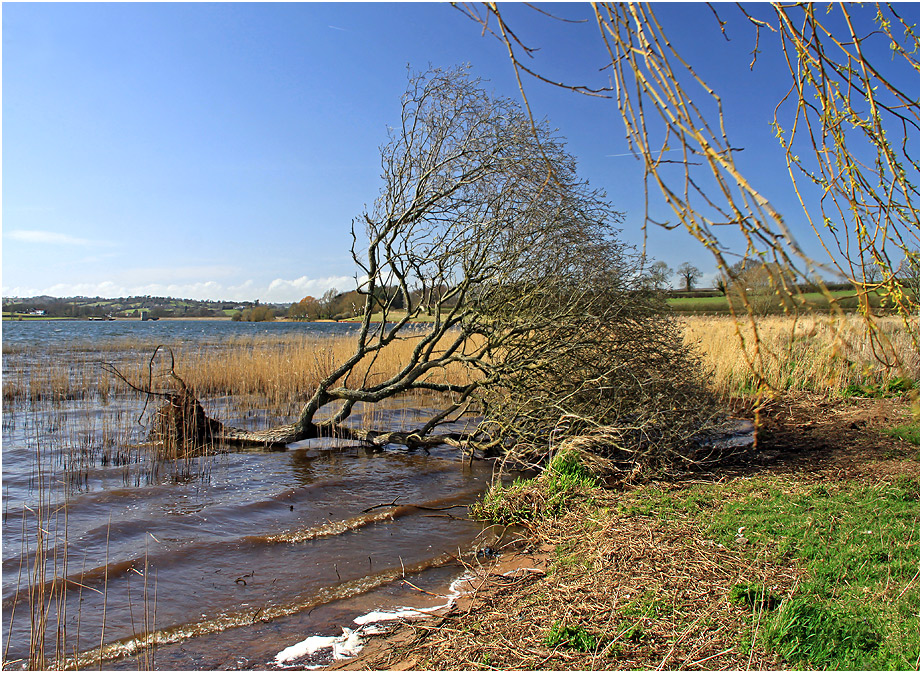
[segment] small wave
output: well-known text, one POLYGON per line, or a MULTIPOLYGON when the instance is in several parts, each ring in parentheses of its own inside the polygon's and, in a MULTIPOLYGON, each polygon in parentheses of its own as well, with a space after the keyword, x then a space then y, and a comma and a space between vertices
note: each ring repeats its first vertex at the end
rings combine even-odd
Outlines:
POLYGON ((323 537, 328 537, 338 535, 358 529, 371 524, 397 519, 417 511, 416 507, 408 506, 402 506, 383 510, 377 513, 364 515, 338 521, 331 521, 321 525, 307 529, 265 536, 248 536, 243 538, 244 541, 258 544, 297 543, 304 542, 323 537))
POLYGON ((132 656, 149 647, 171 644, 237 627, 250 625, 257 620, 270 620, 291 615, 339 600, 351 598, 368 592, 407 574, 414 574, 453 562, 457 557, 449 553, 402 568, 394 568, 321 589, 315 593, 288 604, 268 605, 256 611, 224 613, 207 620, 165 628, 142 635, 124 638, 84 652, 62 664, 67 668, 85 668, 106 661, 132 656))
POLYGON ((392 521, 420 511, 433 510, 446 510, 467 505, 475 492, 455 494, 449 497, 417 504, 398 505, 372 513, 367 513, 354 517, 337 521, 329 521, 321 525, 305 529, 264 536, 249 536, 242 538, 244 541, 257 544, 298 543, 312 540, 318 538, 338 535, 359 529, 368 525, 385 521, 392 521))
MULTIPOLYGON (((449 497, 417 504, 399 505, 338 521, 331 521, 305 529, 269 535, 253 535, 223 540, 203 540, 187 543, 180 547, 171 549, 160 547, 148 554, 102 564, 67 576, 64 580, 68 586, 84 587, 94 590, 103 588, 105 584, 129 573, 147 567, 163 570, 177 566, 195 555, 209 554, 220 558, 229 546, 239 552, 244 544, 256 548, 265 545, 302 543, 317 539, 336 536, 358 530, 370 525, 392 521, 427 510, 442 510, 465 505, 471 497, 469 493, 461 493, 449 497)), ((155 522, 142 520, 113 523, 86 533, 77 542, 67 545, 75 555, 80 545, 104 542, 110 531, 115 532, 123 539, 128 539, 130 533, 148 536, 150 529, 156 530, 155 522)), ((27 599, 29 593, 9 590, 4 592, 2 606, 7 609, 27 599)), ((15 573, 23 562, 24 558, 11 557, 3 561, 4 573, 15 573)), ((45 589, 50 590, 60 579, 56 578, 45 583, 45 589)), ((25 555, 26 566, 32 562, 32 552, 25 555)))

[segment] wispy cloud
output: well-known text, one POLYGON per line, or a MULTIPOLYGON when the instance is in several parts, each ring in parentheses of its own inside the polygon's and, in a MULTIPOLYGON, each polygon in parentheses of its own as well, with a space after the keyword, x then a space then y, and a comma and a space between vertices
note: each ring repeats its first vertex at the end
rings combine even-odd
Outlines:
POLYGON ((62 233, 49 231, 16 229, 5 232, 5 236, 12 240, 28 243, 44 245, 83 246, 88 246, 97 245, 100 243, 87 239, 77 237, 62 233))
POLYGON ((164 279, 169 279, 169 284, 193 284, 206 279, 210 281, 238 278, 243 275, 244 271, 235 265, 211 264, 195 265, 151 267, 140 267, 128 269, 113 275, 115 281, 127 286, 158 285, 164 284, 164 279))
POLYGON ((332 25, 328 25, 329 28, 340 31, 347 32, 348 32, 348 29, 332 25))

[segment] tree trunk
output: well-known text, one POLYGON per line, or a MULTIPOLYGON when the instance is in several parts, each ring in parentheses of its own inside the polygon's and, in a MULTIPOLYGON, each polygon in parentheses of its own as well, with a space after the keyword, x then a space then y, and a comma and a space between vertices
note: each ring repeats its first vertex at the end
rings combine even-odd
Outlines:
POLYGON ((322 437, 354 440, 377 446, 389 444, 399 444, 412 450, 420 448, 426 449, 443 444, 459 447, 464 445, 465 436, 461 434, 429 435, 420 430, 406 432, 373 430, 358 430, 332 422, 304 424, 300 421, 258 431, 252 431, 226 426, 219 421, 208 417, 199 401, 186 390, 170 395, 168 402, 157 411, 152 439, 162 444, 162 452, 165 457, 177 458, 203 454, 218 446, 225 445, 283 450, 293 442, 322 437))

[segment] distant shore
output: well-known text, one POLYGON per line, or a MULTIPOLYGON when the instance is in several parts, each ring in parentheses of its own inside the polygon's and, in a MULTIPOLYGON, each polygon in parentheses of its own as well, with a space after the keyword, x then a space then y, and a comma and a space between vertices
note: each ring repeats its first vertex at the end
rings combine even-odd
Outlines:
MULTIPOLYGON (((13 315, 4 314, 2 318, 3 322, 36 321, 60 321, 125 322, 142 322, 139 317, 118 317, 111 320, 95 318, 92 320, 86 316, 77 317, 59 316, 13 315)), ((145 322, 168 321, 232 321, 232 316, 198 316, 194 317, 170 316, 164 316, 155 320, 149 319, 145 322)), ((361 318, 338 320, 333 319, 297 320, 285 317, 277 317, 273 320, 265 322, 302 323, 308 324, 315 323, 340 323, 357 324, 361 323, 361 318)), ((409 322, 413 323, 425 323, 434 321, 432 317, 422 317, 409 322)), ((380 315, 374 315, 370 321, 374 323, 380 322, 380 315)))
MULTIPOLYGON (((4 314, 2 318, 3 322, 36 321, 60 321, 125 322, 143 322, 139 317, 121 317, 110 320, 104 319, 90 320, 87 316, 76 317, 60 316, 10 315, 4 314)), ((149 319, 144 322, 169 321, 233 321, 231 316, 190 316, 186 317, 180 316, 165 316, 155 320, 149 319)), ((322 319, 310 321, 301 321, 282 317, 278 317, 269 322, 289 322, 322 323, 357 322, 352 320, 342 320, 322 319)))

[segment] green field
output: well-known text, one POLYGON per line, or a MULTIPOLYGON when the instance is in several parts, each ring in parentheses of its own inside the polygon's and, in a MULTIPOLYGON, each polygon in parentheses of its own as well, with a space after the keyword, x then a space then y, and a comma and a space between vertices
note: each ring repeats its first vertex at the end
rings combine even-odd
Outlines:
MULTIPOLYGON (((729 314, 730 309, 726 295, 717 297, 690 297, 672 298, 666 299, 669 305, 676 313, 699 314, 729 314)), ((772 313, 783 313, 785 304, 778 298, 757 297, 750 297, 751 302, 757 312, 772 313)), ((803 308, 807 310, 830 311, 830 302, 821 292, 812 292, 801 295, 804 302, 803 308)), ((839 300, 838 307, 845 311, 855 311, 858 307, 858 299, 855 292, 850 290, 831 291, 832 296, 839 300)), ((871 307, 876 309, 881 307, 880 296, 871 295, 870 300, 871 307)), ((745 311, 741 304, 737 312, 745 311)))
POLYGON ((37 321, 60 320, 74 320, 80 318, 64 317, 46 316, 23 314, 8 312, 4 311, 1 318, 5 321, 37 321))

